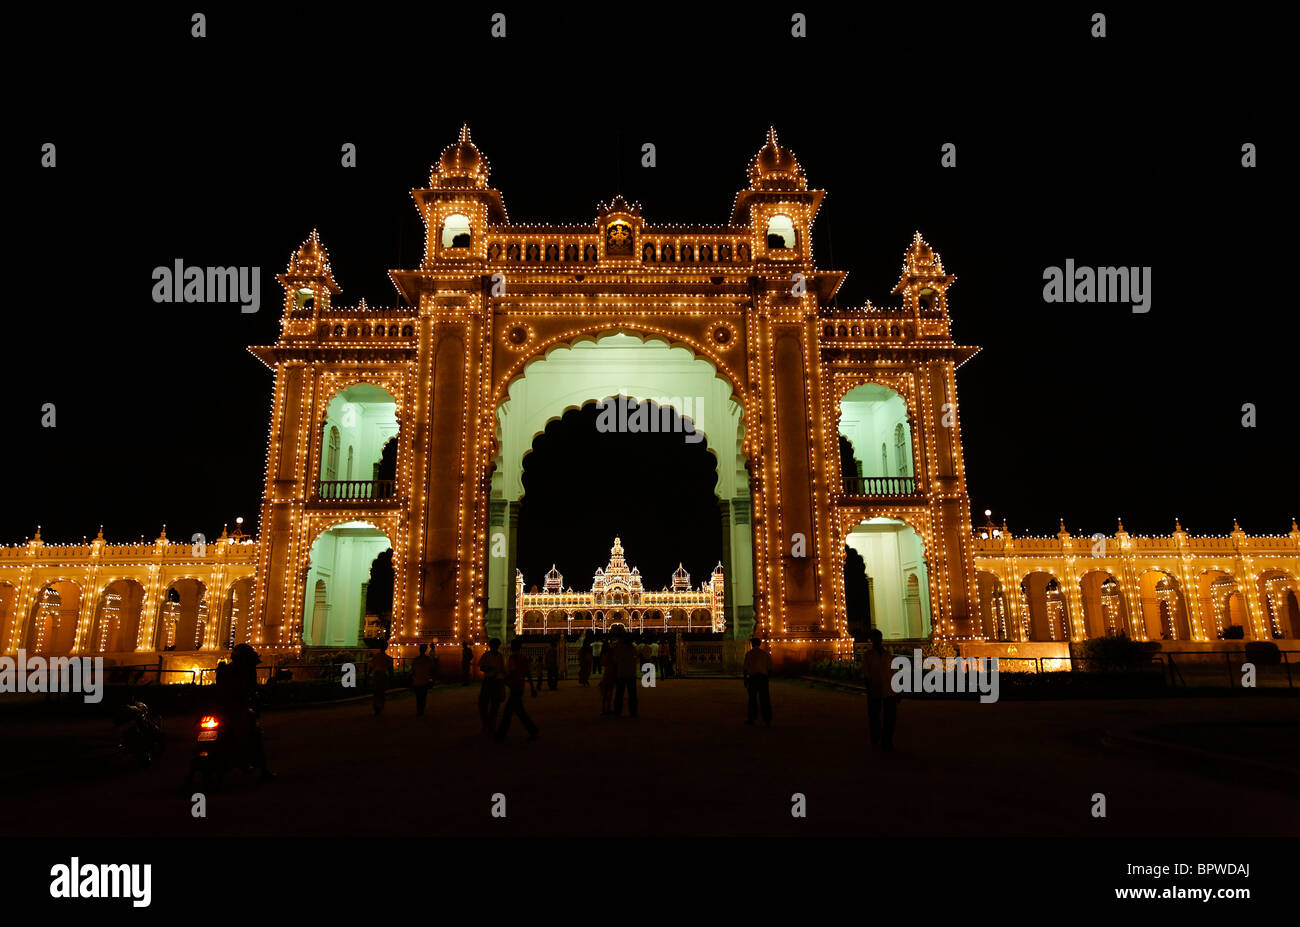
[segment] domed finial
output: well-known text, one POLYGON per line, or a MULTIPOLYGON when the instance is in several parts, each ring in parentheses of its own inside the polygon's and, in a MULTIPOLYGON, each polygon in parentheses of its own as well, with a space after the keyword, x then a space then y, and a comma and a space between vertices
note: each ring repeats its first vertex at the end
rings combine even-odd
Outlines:
POLYGON ((1177 516, 1175 520, 1176 521, 1175 532, 1184 532, 1180 521, 1177 516))
POLYGON ((479 151, 472 141, 468 124, 464 122, 456 140, 443 151, 431 174, 431 183, 461 186, 467 184, 471 187, 486 188, 489 171, 488 161, 479 151))
POLYGON ((104 541, 103 528, 102 523, 99 527, 96 539, 98 541, 104 541))
POLYGON ((1236 518, 1234 516, 1233 529, 1234 532, 1241 532, 1241 529, 1236 518))
POLYGON ((807 188, 807 183, 802 170, 792 152, 781 147, 778 142, 774 125, 769 127, 766 141, 750 163, 749 176, 752 189, 783 190, 802 190, 807 188))
POLYGON ((1122 521, 1122 517, 1117 518, 1118 525, 1116 534, 1126 533, 1122 521))
POLYGON ((34 541, 41 541, 41 528, 38 524, 35 534, 33 538, 34 541))

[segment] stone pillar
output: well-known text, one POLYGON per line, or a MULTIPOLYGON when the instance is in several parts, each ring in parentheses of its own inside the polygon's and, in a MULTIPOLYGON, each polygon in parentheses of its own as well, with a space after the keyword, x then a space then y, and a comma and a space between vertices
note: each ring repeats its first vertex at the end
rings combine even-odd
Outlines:
POLYGON ((520 504, 518 500, 508 502, 507 527, 507 566, 506 573, 509 578, 506 604, 502 622, 495 634, 504 643, 508 642, 513 633, 517 607, 516 589, 518 527, 520 504))
MULTIPOLYGON (((492 499, 489 503, 489 529, 487 543, 488 564, 487 571, 489 588, 488 595, 488 606, 485 612, 485 628, 492 629, 502 627, 504 622, 514 617, 512 612, 507 619, 508 603, 513 601, 515 587, 512 554, 514 533, 509 522, 510 505, 519 505, 503 499, 492 499), (505 556, 497 556, 495 551, 502 551, 505 556)), ((469 633, 477 634, 480 629, 468 629, 469 633)), ((489 636, 497 633, 493 630, 489 636)))

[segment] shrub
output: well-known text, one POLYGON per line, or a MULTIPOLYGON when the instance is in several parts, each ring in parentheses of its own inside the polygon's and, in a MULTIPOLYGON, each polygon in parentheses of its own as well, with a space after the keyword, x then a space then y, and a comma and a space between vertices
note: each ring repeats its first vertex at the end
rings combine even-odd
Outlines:
POLYGON ((1281 655, 1278 646, 1270 641, 1251 641, 1245 643, 1244 649, 1246 661, 1259 665, 1278 665, 1281 661, 1281 655))
POLYGON ((1148 668, 1152 661, 1152 657, 1160 648, 1159 642, 1134 642, 1125 635, 1090 638, 1072 647, 1079 666, 1082 670, 1105 672, 1125 671, 1148 668))

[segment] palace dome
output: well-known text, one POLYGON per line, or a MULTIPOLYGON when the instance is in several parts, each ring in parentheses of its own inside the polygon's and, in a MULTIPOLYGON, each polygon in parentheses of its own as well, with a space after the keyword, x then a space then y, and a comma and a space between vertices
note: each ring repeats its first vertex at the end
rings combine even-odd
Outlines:
POLYGON ((458 140, 443 151, 431 179, 434 183, 451 179, 468 180, 480 187, 486 186, 490 168, 487 160, 479 151, 470 138, 470 131, 467 124, 462 126, 458 140))
POLYGON ((780 146, 777 140, 774 127, 770 126, 767 141, 750 163, 749 172, 751 187, 755 189, 806 189, 806 181, 801 168, 791 151, 780 146))

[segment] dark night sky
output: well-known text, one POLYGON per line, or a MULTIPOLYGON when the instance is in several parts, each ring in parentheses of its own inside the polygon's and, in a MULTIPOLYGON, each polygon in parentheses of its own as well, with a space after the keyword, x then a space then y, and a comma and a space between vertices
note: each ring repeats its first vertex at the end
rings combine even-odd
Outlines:
MULTIPOLYGON (((960 411, 972 508, 991 508, 1019 533, 1053 533, 1061 515, 1076 534, 1112 530, 1118 515, 1132 533, 1167 533, 1177 515, 1192 533, 1227 533, 1235 515, 1248 532, 1281 533, 1298 513, 1294 354, 1300 327, 1289 299, 1290 240, 1281 235, 1285 160, 1271 59, 1250 57, 1269 21, 1129 20, 1115 12, 1106 41, 1088 38, 1088 11, 900 13, 898 21, 810 9, 810 39, 789 39, 788 13, 686 12, 628 24, 607 12, 551 22, 536 7, 510 12, 508 40, 487 39, 487 12, 448 13, 441 7, 414 21, 394 13, 289 26, 266 15, 210 13, 209 39, 188 38, 188 14, 122 14, 15 28, 35 48, 60 41, 59 78, 25 83, 10 122, 10 304, 3 342, 11 416, 0 471, 9 496, 0 514, 0 542, 23 541, 40 522, 47 540, 78 540, 103 524, 110 541, 216 531, 238 514, 255 523, 265 462, 272 376, 244 347, 275 339, 281 294, 273 278, 313 226, 319 227, 346 303, 394 304, 387 269, 417 264, 422 232, 408 190, 426 183, 429 167, 466 119, 514 221, 588 222, 615 192, 641 202, 648 221, 723 223, 770 122, 797 155, 813 187, 829 191, 814 229, 817 263, 850 271, 838 304, 888 303, 911 232, 919 228, 958 278, 949 299, 957 340, 984 347, 959 373, 960 411), (196 265, 260 265, 263 310, 247 316, 231 305, 154 305, 150 270, 179 258, 196 265), (1069 258, 1080 264, 1153 266, 1153 310, 1042 302, 1042 269, 1069 258), (58 168, 38 168, 39 145, 58 144, 58 168), (1241 169, 1240 145, 1257 143, 1261 167, 1241 169), (939 169, 942 142, 958 144, 958 168, 939 169), (357 144, 359 167, 339 167, 339 146, 357 144), (642 142, 657 144, 658 167, 639 167, 642 142), (57 428, 39 427, 44 402, 57 404, 57 428), (1258 406, 1258 427, 1240 426, 1245 402, 1258 406)), ((608 548, 605 523, 574 516, 574 544, 608 548)), ((681 553, 705 561, 716 537, 681 553)))

